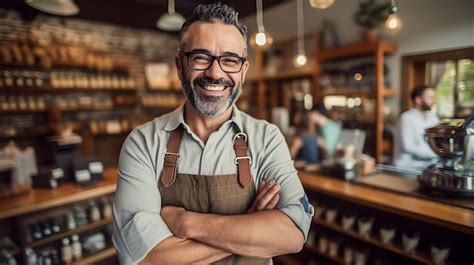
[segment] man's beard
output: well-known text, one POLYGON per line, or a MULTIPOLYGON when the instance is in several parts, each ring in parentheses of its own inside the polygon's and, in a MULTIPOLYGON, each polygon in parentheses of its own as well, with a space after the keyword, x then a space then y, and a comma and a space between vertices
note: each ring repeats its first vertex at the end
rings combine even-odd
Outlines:
POLYGON ((183 91, 185 95, 188 99, 195 110, 199 112, 208 117, 217 117, 223 113, 231 106, 236 102, 240 95, 241 91, 242 83, 234 85, 231 81, 226 80, 222 78, 217 80, 207 77, 200 77, 195 79, 192 86, 190 81, 185 78, 183 73, 181 81, 183 87, 183 91), (205 84, 221 84, 229 87, 224 89, 230 89, 229 97, 221 96, 208 96, 199 94, 195 89, 198 84, 202 86, 205 84))
POLYGON ((422 106, 420 106, 423 111, 430 111, 432 108, 433 107, 429 105, 424 101, 423 100, 421 105, 422 106))

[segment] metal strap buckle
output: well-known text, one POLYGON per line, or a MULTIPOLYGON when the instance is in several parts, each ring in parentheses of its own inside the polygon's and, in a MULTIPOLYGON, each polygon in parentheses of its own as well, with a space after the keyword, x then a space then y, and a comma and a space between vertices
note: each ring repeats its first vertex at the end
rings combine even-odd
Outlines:
POLYGON ((249 164, 253 164, 252 163, 251 157, 247 156, 243 156, 245 157, 236 157, 234 162, 236 163, 234 164, 238 164, 238 161, 242 159, 247 159, 249 160, 249 164))
POLYGON ((243 137, 245 142, 247 142, 247 135, 244 133, 240 132, 236 134, 233 138, 233 142, 235 143, 235 141, 238 137, 239 138, 243 137))

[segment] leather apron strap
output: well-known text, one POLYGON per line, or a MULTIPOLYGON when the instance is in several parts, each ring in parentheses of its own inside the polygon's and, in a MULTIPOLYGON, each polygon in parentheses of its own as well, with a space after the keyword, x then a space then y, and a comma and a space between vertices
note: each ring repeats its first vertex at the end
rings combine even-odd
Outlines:
POLYGON ((251 176, 250 169, 251 159, 248 154, 247 139, 247 135, 241 132, 234 135, 234 147, 236 155, 235 162, 238 166, 238 174, 239 182, 242 187, 246 187, 251 181, 251 176))
POLYGON ((174 131, 172 131, 169 139, 167 145, 167 149, 164 157, 163 172, 162 170, 161 182, 164 187, 170 187, 174 182, 176 178, 177 168, 177 164, 180 157, 179 153, 179 149, 181 142, 183 134, 183 130, 182 126, 178 126, 174 131))
MULTIPOLYGON (((170 187, 174 182, 176 178, 178 161, 180 157, 179 150, 183 134, 183 130, 182 126, 178 126, 171 134, 167 144, 167 150, 165 154, 161 182, 164 187, 170 187)), ((238 168, 238 175, 239 183, 242 187, 246 187, 251 181, 251 176, 250 169, 251 159, 249 155, 248 155, 247 138, 246 134, 240 132, 235 135, 233 141, 236 155, 235 162, 238 168)))

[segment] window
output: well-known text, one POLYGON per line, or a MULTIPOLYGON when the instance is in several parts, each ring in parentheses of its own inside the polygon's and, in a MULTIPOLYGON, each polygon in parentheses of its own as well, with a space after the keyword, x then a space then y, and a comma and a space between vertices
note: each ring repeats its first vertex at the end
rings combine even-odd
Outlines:
POLYGON ((425 82, 434 86, 436 90, 437 102, 436 113, 441 118, 464 117, 468 116, 474 108, 474 59, 461 59, 457 60, 432 61, 426 63, 426 78, 425 82))
POLYGON ((467 48, 404 56, 402 58, 402 73, 401 106, 400 113, 410 108, 411 104, 410 94, 413 87, 423 85, 433 86, 436 90, 437 102, 435 108, 436 114, 441 118, 464 118, 470 115, 474 114, 474 47, 465 47, 467 48))

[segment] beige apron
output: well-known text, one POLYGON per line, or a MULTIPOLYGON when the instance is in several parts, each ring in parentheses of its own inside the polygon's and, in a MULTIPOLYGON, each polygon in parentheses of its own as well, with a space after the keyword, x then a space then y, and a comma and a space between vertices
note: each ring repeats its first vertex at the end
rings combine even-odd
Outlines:
MULTIPOLYGON (((246 142, 246 135, 242 133, 238 133, 234 138, 234 148, 236 152, 236 158, 235 162, 238 168, 238 174, 220 175, 214 175, 210 176, 204 175, 177 174, 177 165, 179 161, 179 147, 183 133, 183 128, 180 126, 172 132, 167 147, 167 153, 165 154, 163 171, 160 180, 159 188, 162 201, 162 207, 167 206, 173 206, 182 207, 190 211, 202 213, 209 213, 229 215, 236 214, 243 214, 250 206, 256 195, 255 183, 250 174, 250 159, 248 156, 248 150, 246 142)), ((271 259, 264 259, 250 258, 236 255, 232 255, 214 264, 239 264, 243 265, 256 264, 271 264, 271 259)))

